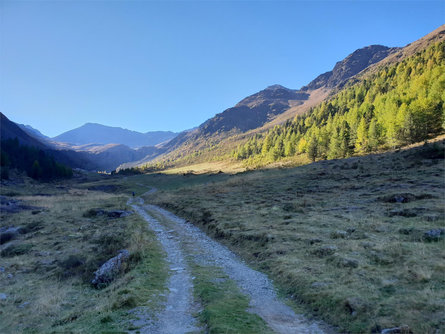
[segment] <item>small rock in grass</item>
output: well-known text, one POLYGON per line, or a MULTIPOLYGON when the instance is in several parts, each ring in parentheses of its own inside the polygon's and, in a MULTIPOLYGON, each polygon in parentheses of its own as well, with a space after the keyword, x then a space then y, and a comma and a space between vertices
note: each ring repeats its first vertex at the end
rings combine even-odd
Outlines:
POLYGON ((314 251, 314 254, 320 257, 323 257, 334 254, 337 250, 338 248, 334 245, 327 245, 319 248, 314 251))
POLYGON ((408 326, 399 326, 401 327, 397 327, 384 329, 381 331, 381 334, 411 334, 413 333, 408 326))
POLYGON ((330 236, 331 236, 332 239, 336 239, 343 238, 343 239, 348 237, 348 233, 345 231, 341 230, 337 230, 337 231, 332 232, 330 236))
POLYGON ((445 233, 445 229, 432 229, 430 230, 425 232, 423 236, 425 240, 430 242, 434 241, 438 241, 444 237, 445 233))
POLYGON ((120 218, 128 216, 132 214, 132 212, 131 211, 119 210, 114 210, 107 213, 108 217, 115 218, 120 218))
POLYGON ((346 299, 344 304, 346 309, 350 314, 354 316, 358 313, 363 313, 367 310, 369 306, 368 303, 360 298, 356 297, 350 297, 346 299))
POLYGON ((395 259, 391 258, 380 251, 372 250, 368 253, 368 255, 376 264, 383 265, 388 265, 394 263, 394 260, 395 259))
POLYGON ((27 301, 23 303, 18 306, 18 308, 23 308, 27 307, 30 303, 31 302, 27 301))
POLYGON ((125 262, 129 259, 130 255, 127 250, 121 250, 118 255, 110 259, 101 266, 95 273, 95 278, 91 282, 96 288, 100 288, 105 286, 113 281, 118 275, 122 270, 125 262))
POLYGON ((363 242, 360 244, 363 248, 367 249, 371 249, 375 247, 376 245, 375 243, 371 242, 364 241, 366 242, 363 242))
POLYGON ((7 227, 9 228, 4 228, 0 229, 0 244, 3 244, 8 242, 18 237, 18 236, 20 232, 20 228, 18 227, 7 227))
POLYGON ((342 256, 334 256, 332 260, 337 266, 347 268, 357 268, 359 265, 359 261, 355 259, 340 257, 342 256))
POLYGON ((31 244, 13 243, 11 243, 5 248, 0 252, 0 256, 9 257, 21 255, 28 253, 31 250, 32 246, 31 244))
POLYGON ((318 243, 322 242, 322 239, 318 238, 313 238, 309 240, 309 243, 312 245, 316 243, 318 243))
POLYGON ((417 198, 416 197, 416 196, 412 194, 408 193, 404 193, 400 194, 394 194, 385 196, 380 198, 383 202, 394 203, 407 203, 417 198))
POLYGON ((0 300, 6 300, 7 299, 7 295, 4 293, 0 293, 0 300))
POLYGON ((401 228, 399 229, 399 233, 405 235, 410 235, 414 232, 414 228, 410 227, 412 228, 401 228))
POLYGON ((99 208, 93 208, 88 210, 82 215, 85 217, 92 217, 105 215, 108 212, 103 209, 99 208))
POLYGON ((441 219, 441 215, 435 214, 429 214, 431 215, 427 215, 423 218, 427 221, 432 222, 439 221, 441 219))

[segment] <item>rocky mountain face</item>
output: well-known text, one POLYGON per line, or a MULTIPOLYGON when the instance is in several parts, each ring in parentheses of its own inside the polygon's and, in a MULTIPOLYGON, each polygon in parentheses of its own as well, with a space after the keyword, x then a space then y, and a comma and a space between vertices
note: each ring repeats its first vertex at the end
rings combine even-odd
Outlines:
POLYGON ((401 48, 391 48, 380 45, 372 45, 356 50, 341 61, 337 62, 332 71, 327 72, 320 75, 306 86, 301 89, 305 91, 317 89, 323 87, 332 88, 342 86, 347 80, 373 64, 378 62, 400 49, 401 48))
POLYGON ((221 131, 228 131, 236 129, 242 132, 259 127, 287 109, 292 105, 302 104, 308 98, 309 94, 295 90, 289 89, 280 85, 273 85, 257 93, 245 98, 233 107, 226 110, 203 123, 199 128, 204 134, 209 134, 221 131))
POLYGON ((178 134, 168 131, 157 131, 142 133, 125 129, 118 127, 112 127, 94 123, 87 123, 80 127, 69 131, 68 131, 57 136, 51 139, 57 142, 69 143, 74 145, 97 144, 122 144, 134 148, 138 148, 146 146, 154 146, 172 139, 178 134))
POLYGON ((377 45, 373 45, 355 51, 343 60, 337 63, 332 71, 322 74, 310 83, 299 90, 294 90, 278 85, 273 85, 242 100, 233 107, 227 109, 211 118, 202 124, 194 131, 182 133, 165 145, 170 152, 185 145, 189 148, 193 145, 193 141, 198 141, 203 138, 216 138, 222 139, 234 133, 240 133, 259 128, 275 119, 280 119, 280 115, 291 109, 295 109, 304 104, 310 104, 311 93, 321 89, 328 91, 343 84, 350 78, 369 66, 381 60, 398 49, 377 45))
POLYGON ((294 90, 278 85, 269 86, 265 89, 246 98, 241 101, 233 107, 228 109, 208 120, 198 127, 202 135, 207 135, 220 132, 225 132, 235 129, 243 132, 260 127, 273 119, 290 108, 300 105, 307 101, 312 91, 320 88, 331 89, 343 85, 347 80, 371 65, 378 62, 399 49, 378 45, 372 45, 357 50, 341 61, 337 62, 333 70, 322 74, 306 86, 299 90, 294 90))
POLYGON ((246 137, 258 133, 264 132, 291 119, 308 111, 330 97, 332 93, 341 88, 348 82, 354 82, 371 73, 381 66, 400 61, 409 56, 424 49, 433 42, 442 40, 445 35, 445 25, 420 39, 402 48, 373 45, 358 49, 336 64, 331 71, 321 74, 307 85, 298 90, 289 89, 279 85, 273 85, 244 99, 231 108, 227 109, 211 118, 192 131, 181 133, 165 145, 167 149, 166 153, 155 160, 159 162, 166 161, 173 166, 178 158, 185 162, 185 156, 199 152, 200 161, 205 161, 207 152, 213 151, 207 155, 212 158, 219 153, 223 154, 241 144, 246 137))

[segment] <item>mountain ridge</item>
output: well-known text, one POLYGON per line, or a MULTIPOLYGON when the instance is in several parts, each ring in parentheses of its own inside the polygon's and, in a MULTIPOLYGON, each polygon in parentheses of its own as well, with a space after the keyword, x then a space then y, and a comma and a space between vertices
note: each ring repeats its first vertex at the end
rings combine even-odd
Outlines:
POLYGON ((31 126, 26 126, 22 124, 18 124, 10 120, 1 112, 1 140, 18 138, 20 144, 32 147, 36 147, 46 152, 52 156, 58 161, 74 168, 79 168, 89 170, 111 171, 117 168, 120 164, 133 161, 138 161, 147 157, 154 157, 164 152, 164 148, 152 146, 147 146, 136 149, 131 148, 123 144, 106 144, 102 145, 98 144, 71 145, 71 144, 57 142, 45 136, 39 131, 31 126))
POLYGON ((378 45, 371 45, 356 50, 342 60, 337 62, 331 71, 319 75, 307 85, 298 90, 292 90, 280 85, 272 85, 261 91, 244 98, 233 107, 227 109, 204 122, 195 131, 178 135, 175 139, 166 144, 167 149, 166 153, 156 158, 151 164, 163 166, 167 163, 173 166, 177 163, 181 165, 197 161, 204 161, 206 156, 221 159, 239 144, 244 142, 248 137, 265 132, 272 128, 307 112, 312 108, 331 97, 348 83, 352 84, 390 62, 398 62, 415 53, 424 49, 434 41, 441 40, 445 37, 445 25, 419 39, 401 48, 378 45), (291 100, 284 98, 290 93, 292 98, 301 93, 307 94, 298 96, 299 100, 291 100), (275 90, 281 90, 281 94, 265 96, 263 93, 269 93, 275 90), (235 120, 240 119, 242 126, 235 120))
POLYGON ((371 45, 356 50, 342 60, 337 62, 332 70, 324 73, 320 75, 310 82, 307 86, 303 86, 300 90, 314 90, 323 87, 329 88, 340 87, 350 78, 371 65, 378 62, 400 49, 397 47, 389 47, 381 45, 371 45))
POLYGON ((172 139, 178 134, 170 131, 150 131, 143 133, 118 127, 114 127, 96 123, 89 122, 77 128, 65 132, 52 138, 53 141, 65 143, 69 143, 74 145, 97 144, 123 144, 132 148, 137 148, 147 146, 154 146, 172 139))

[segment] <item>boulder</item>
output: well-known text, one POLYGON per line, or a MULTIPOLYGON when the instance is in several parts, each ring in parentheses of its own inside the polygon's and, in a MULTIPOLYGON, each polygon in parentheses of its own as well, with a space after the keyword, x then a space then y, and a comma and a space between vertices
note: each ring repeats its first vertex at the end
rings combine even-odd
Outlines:
POLYGON ((8 242, 12 240, 17 238, 20 233, 20 228, 18 227, 8 227, 6 228, 1 228, 0 231, 0 244, 3 244, 8 242))
POLYGON ((120 218, 128 216, 132 214, 132 212, 131 211, 119 210, 112 210, 114 211, 110 211, 107 213, 108 217, 115 218, 120 218))
POLYGON ((334 254, 337 250, 338 248, 334 245, 325 245, 315 250, 314 253, 316 255, 319 257, 323 257, 334 254))
POLYGON ((401 327, 397 327, 384 329, 381 331, 381 334, 411 334, 413 333, 409 328, 408 326, 399 326, 401 327))
POLYGON ((10 244, 0 252, 0 256, 9 257, 17 256, 22 255, 27 253, 31 250, 32 246, 32 244, 22 243, 18 243, 14 242, 10 244))
POLYGON ((100 288, 105 286, 110 283, 123 271, 125 263, 127 262, 130 256, 129 252, 126 250, 121 250, 118 255, 110 259, 101 266, 95 273, 95 277, 91 282, 96 288, 100 288))
POLYGON ((432 242, 433 241, 438 241, 444 237, 445 233, 445 229, 439 228, 437 229, 432 229, 428 231, 426 231, 423 235, 423 239, 426 241, 432 242))
POLYGON ((339 238, 343 239, 348 237, 348 232, 342 230, 339 230, 332 232, 330 235, 331 238, 334 239, 341 239, 339 238))
POLYGON ((94 209, 90 209, 83 214, 84 217, 90 217, 88 218, 99 216, 107 216, 111 218, 120 218, 128 216, 132 214, 132 212, 131 211, 119 210, 106 211, 106 210, 99 208, 92 208, 94 209))
POLYGON ((107 214, 107 211, 103 210, 105 209, 97 208, 93 208, 88 210, 82 215, 85 217, 92 217, 101 216, 107 214))
POLYGON ((342 257, 337 255, 335 255, 330 259, 329 260, 333 262, 336 266, 346 268, 357 268, 359 265, 359 261, 355 259, 342 257))
POLYGON ((399 194, 392 194, 378 198, 384 202, 393 203, 406 203, 411 202, 411 201, 416 199, 416 197, 414 194, 408 193, 403 193, 399 194))
POLYGON ((344 305, 346 310, 353 316, 355 316, 359 313, 364 314, 369 307, 370 306, 367 301, 357 297, 350 297, 345 300, 345 301, 344 305))

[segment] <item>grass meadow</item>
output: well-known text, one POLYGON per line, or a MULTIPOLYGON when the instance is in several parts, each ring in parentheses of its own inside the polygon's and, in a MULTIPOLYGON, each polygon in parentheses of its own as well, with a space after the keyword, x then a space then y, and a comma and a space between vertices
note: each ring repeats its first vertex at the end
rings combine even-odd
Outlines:
POLYGON ((121 218, 93 215, 91 209, 125 210, 128 196, 79 188, 78 180, 61 183, 38 183, 25 178, 24 182, 4 184, 1 188, 2 195, 34 207, 33 210, 22 210, 17 213, 1 212, 1 227, 14 226, 22 229, 18 239, 1 244, 0 292, 7 296, 0 301, 0 333, 77 333, 124 332, 132 328, 132 315, 127 312, 136 307, 144 307, 153 314, 160 306, 163 298, 158 295, 164 291, 167 272, 163 254, 153 233, 147 229, 146 223, 135 214, 121 218), (130 250, 130 260, 123 275, 103 289, 95 289, 90 283, 99 266, 122 249, 130 250))
POLYGON ((355 333, 378 332, 385 328, 406 325, 415 333, 439 333, 445 330, 444 312, 445 306, 445 245, 443 235, 436 239, 429 238, 426 233, 431 230, 444 228, 444 145, 442 141, 398 151, 341 160, 322 161, 301 167, 264 170, 236 174, 196 175, 138 175, 139 182, 159 188, 158 192, 149 196, 148 200, 168 209, 198 225, 209 234, 229 246, 255 267, 269 274, 284 294, 293 297, 295 307, 302 307, 310 314, 314 314, 337 326, 342 330, 355 333))

